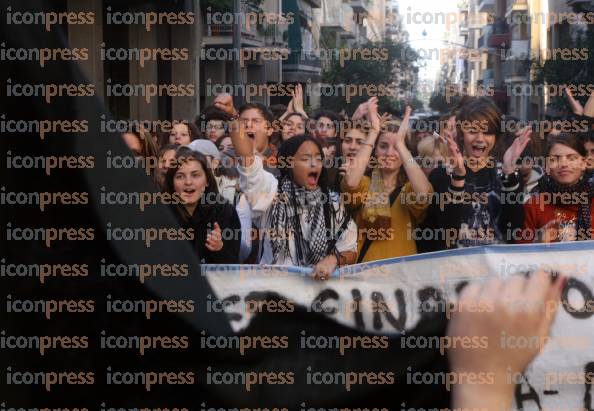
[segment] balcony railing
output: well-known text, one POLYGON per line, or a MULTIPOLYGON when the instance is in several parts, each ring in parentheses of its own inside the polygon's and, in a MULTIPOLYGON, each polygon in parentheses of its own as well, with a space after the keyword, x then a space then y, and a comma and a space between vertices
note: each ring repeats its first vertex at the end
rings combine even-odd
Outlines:
POLYGON ((508 0, 507 5, 506 16, 508 16, 513 12, 527 11, 528 9, 528 0, 508 0))
POLYGON ((529 47, 530 40, 516 40, 512 39, 511 43, 511 47, 509 51, 509 57, 513 59, 519 59, 524 60, 529 59, 530 48, 529 47))
POLYGON ((504 19, 496 21, 492 24, 492 33, 488 40, 488 48, 502 48, 506 49, 511 47, 511 32, 508 24, 504 19))
POLYGON ((478 5, 478 10, 479 12, 488 13, 493 13, 495 10, 495 0, 480 0, 479 4, 478 5))
POLYGON ((478 47, 482 49, 484 49, 488 48, 488 41, 492 33, 493 29, 492 25, 488 25, 484 26, 483 31, 478 41, 478 47))
POLYGON ((502 33, 498 34, 493 33, 488 40, 488 48, 499 48, 508 49, 511 45, 511 31, 506 33, 502 33))
POLYGON ((321 19, 320 23, 322 27, 331 28, 341 28, 343 24, 344 20, 344 16, 342 4, 342 0, 323 0, 322 4, 321 19))
POLYGON ((502 67, 504 79, 509 79, 513 77, 527 77, 529 73, 529 61, 513 60, 510 60, 503 62, 502 67))
MULTIPOLYGON (((233 24, 209 24, 205 23, 203 26, 203 34, 208 37, 225 36, 232 36, 233 32, 233 24)), ((246 20, 247 21, 241 23, 241 36, 250 39, 257 39, 261 37, 258 31, 258 28, 256 24, 252 24, 246 20)), ((254 13, 258 10, 251 5, 243 2, 241 4, 241 9, 242 15, 246 15, 249 13, 254 13)))
POLYGON ((354 12, 360 14, 368 14, 371 10, 371 1, 369 0, 351 0, 351 8, 352 6, 354 12))

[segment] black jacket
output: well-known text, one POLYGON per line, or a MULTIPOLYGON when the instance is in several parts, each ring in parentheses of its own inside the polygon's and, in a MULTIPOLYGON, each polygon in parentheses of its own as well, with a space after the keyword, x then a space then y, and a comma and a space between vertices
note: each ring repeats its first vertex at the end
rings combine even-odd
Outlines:
POLYGON ((506 180, 499 176, 495 167, 485 167, 475 172, 466 166, 466 177, 464 189, 457 189, 450 184, 450 177, 447 173, 445 167, 438 167, 428 177, 439 199, 441 195, 453 195, 452 200, 441 203, 433 201, 429 207, 422 228, 429 231, 433 234, 430 239, 427 235, 417 241, 418 252, 425 252, 464 247, 506 243, 512 242, 510 236, 511 230, 521 226, 523 222, 523 210, 521 202, 509 201, 509 194, 512 193, 512 201, 522 191, 517 176, 512 173, 506 180), (456 199, 461 195, 466 197, 461 201, 456 199), (449 232, 449 237, 445 234, 449 232))
POLYGON ((205 205, 200 203, 191 217, 182 206, 174 206, 174 210, 182 228, 194 228, 194 238, 191 240, 193 248, 196 252, 201 263, 208 264, 235 264, 240 263, 238 259, 241 239, 241 228, 239 218, 235 209, 232 205, 223 200, 211 205, 205 205), (223 248, 219 251, 214 252, 205 247, 207 235, 214 227, 215 222, 218 223, 223 235, 223 248))

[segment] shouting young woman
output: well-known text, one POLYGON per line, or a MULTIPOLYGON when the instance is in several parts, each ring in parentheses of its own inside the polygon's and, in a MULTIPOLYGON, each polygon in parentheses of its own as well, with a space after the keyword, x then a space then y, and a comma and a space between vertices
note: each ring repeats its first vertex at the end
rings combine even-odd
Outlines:
MULTIPOLYGON (((278 153, 279 178, 264 170, 262 160, 256 153, 253 141, 245 131, 244 126, 235 118, 231 118, 231 135, 236 153, 240 158, 239 170, 241 187, 252 207, 252 217, 256 226, 264 230, 260 263, 313 267, 314 278, 327 279, 338 266, 354 263, 357 245, 357 231, 356 226, 339 200, 338 195, 328 189, 325 179, 324 159, 322 147, 315 138, 305 135, 294 136, 282 144, 278 153)), ((233 115, 234 111, 230 109, 228 114, 233 115)))

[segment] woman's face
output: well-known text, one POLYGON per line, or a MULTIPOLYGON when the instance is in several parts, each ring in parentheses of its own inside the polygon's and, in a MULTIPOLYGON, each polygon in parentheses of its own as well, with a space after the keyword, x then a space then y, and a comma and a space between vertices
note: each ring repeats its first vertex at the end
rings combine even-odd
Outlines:
POLYGON ((317 121, 315 131, 316 137, 321 138, 336 138, 336 127, 333 121, 327 117, 320 117, 317 121))
POLYGON ((133 152, 134 156, 139 157, 143 157, 142 148, 142 144, 140 140, 135 134, 131 133, 124 133, 123 136, 124 141, 130 150, 133 152))
POLYGON ((159 171, 164 174, 165 174, 170 167, 174 158, 175 158, 175 152, 177 152, 173 149, 172 149, 165 151, 159 159, 159 171))
POLYGON ((476 159, 485 159, 489 157, 489 155, 495 144, 496 139, 495 134, 486 134, 482 132, 476 132, 478 133, 464 131, 463 136, 463 147, 465 156, 476 159))
POLYGON ((380 135, 376 149, 376 157, 381 169, 389 171, 398 170, 402 164, 399 154, 396 148, 396 141, 397 143, 396 133, 387 132, 380 135))
POLYGON ((366 140, 366 135, 361 131, 357 129, 350 129, 342 141, 341 145, 342 153, 347 159, 351 159, 355 157, 359 150, 361 146, 366 140))
POLYGON ((186 208, 195 208, 203 194, 208 184, 206 174, 200 162, 190 159, 182 162, 174 175, 173 182, 175 192, 179 194, 186 208))
POLYGON ((189 129, 189 127, 185 124, 180 123, 173 125, 170 133, 169 144, 186 145, 190 144, 191 140, 189 129))
POLYGON ((318 148, 317 145, 310 141, 305 141, 299 148, 295 154, 293 168, 293 180, 296 185, 304 187, 309 190, 315 189, 318 185, 318 181, 322 171, 322 154, 318 148))
POLYGON ((287 117, 283 123, 282 134, 281 132, 283 141, 287 140, 295 135, 304 134, 305 130, 305 123, 302 117, 297 115, 293 115, 287 117))
POLYGON ((225 134, 225 126, 223 120, 209 120, 206 125, 206 135, 208 139, 214 143, 219 138, 225 134))
POLYGON ((218 148, 219 151, 222 152, 227 151, 233 148, 233 146, 232 141, 230 137, 226 137, 220 141, 218 148))
POLYGON ((586 169, 586 162, 585 158, 572 148, 562 144, 554 144, 549 152, 547 159, 547 173, 556 183, 563 185, 572 185, 578 182, 586 169))

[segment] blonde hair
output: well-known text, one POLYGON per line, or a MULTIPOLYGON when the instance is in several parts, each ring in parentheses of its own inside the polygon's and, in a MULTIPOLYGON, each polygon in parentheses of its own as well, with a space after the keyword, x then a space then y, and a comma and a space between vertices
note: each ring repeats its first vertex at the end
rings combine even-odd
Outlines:
POLYGON ((418 156, 422 158, 429 157, 433 157, 436 150, 439 152, 444 159, 447 158, 448 153, 447 146, 440 140, 429 136, 424 138, 417 144, 417 148, 418 156))

